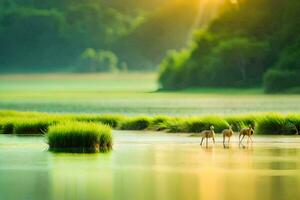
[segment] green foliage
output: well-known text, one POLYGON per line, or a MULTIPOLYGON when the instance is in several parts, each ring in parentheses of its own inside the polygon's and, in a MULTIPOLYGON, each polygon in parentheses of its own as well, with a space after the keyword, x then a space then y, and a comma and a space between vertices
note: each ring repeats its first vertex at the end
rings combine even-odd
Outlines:
POLYGON ((161 130, 165 130, 170 133, 182 133, 187 132, 186 126, 187 120, 186 118, 182 118, 176 117, 177 118, 172 118, 160 124, 159 125, 159 126, 161 130))
POLYGON ((96 50, 103 49, 115 52, 123 69, 127 63, 129 69, 140 70, 154 70, 168 50, 181 48, 186 42, 192 29, 199 24, 203 25, 215 15, 216 9, 206 9, 201 21, 198 20, 199 0, 146 0, 142 1, 122 0, 78 0, 74 1, 64 0, 48 0, 44 1, 30 0, 1 0, 0 5, 0 71, 18 72, 73 71, 98 71, 103 69, 107 71, 115 70, 115 57, 110 53, 104 53, 101 57, 102 63, 110 63, 95 66, 94 62, 99 62, 99 55, 95 58, 82 59, 81 55, 88 47, 96 50), (89 63, 87 68, 82 66, 89 63))
POLYGON ((151 122, 151 118, 143 116, 139 117, 128 118, 124 120, 120 123, 120 127, 118 127, 122 130, 144 130, 148 128, 150 126, 151 122))
POLYGON ((299 76, 299 70, 300 34, 298 12, 300 5, 299 1, 294 0, 290 1, 268 0, 244 0, 238 2, 238 6, 234 5, 224 7, 224 12, 211 22, 206 30, 197 32, 193 41, 196 44, 190 48, 190 56, 178 65, 175 61, 182 56, 178 53, 166 57, 161 66, 160 82, 165 89, 174 89, 192 87, 253 87, 264 86, 267 92, 282 92, 299 85, 296 77, 299 76), (291 76, 290 80, 287 76, 291 76))
POLYGON ((108 125, 113 128, 117 128, 120 123, 125 119, 125 117, 120 115, 108 115, 110 114, 102 115, 85 114, 83 115, 69 115, 70 117, 70 119, 74 119, 78 121, 85 122, 89 122, 98 123, 96 122, 108 125))
POLYGON ((64 37, 63 32, 65 31, 66 23, 63 13, 54 9, 53 10, 35 9, 31 7, 15 7, 17 8, 5 10, 0 12, 0 43, 2 44, 0 50, 0 66, 5 66, 8 64, 13 68, 19 65, 25 67, 39 63, 41 65, 48 66, 47 60, 57 58, 51 62, 56 65, 62 58, 64 47, 62 41, 64 37))
POLYGON ((176 89, 181 88, 180 79, 184 72, 183 70, 183 66, 190 56, 190 50, 185 49, 178 52, 176 51, 170 51, 166 57, 162 62, 160 65, 161 70, 159 80, 162 85, 165 89, 169 89, 176 88, 176 89))
POLYGON ((276 67, 283 70, 300 71, 300 37, 293 45, 289 46, 284 50, 280 56, 278 61, 276 67))
MULTIPOLYGON (((105 46, 112 47, 114 42, 131 32, 138 24, 141 21, 139 16, 124 14, 102 1, 96 1, 92 0, 71 2, 63 0, 58 3, 47 1, 42 4, 31 1, 24 2, 17 0, 12 0, 12 5, 6 5, 2 11, 0 3, 0 43, 2 44, 0 48, 0 70, 5 70, 5 67, 11 66, 7 70, 19 70, 22 68, 25 72, 29 69, 39 71, 59 70, 63 65, 65 71, 68 66, 78 66, 80 63, 80 55, 85 49, 90 48, 99 49, 105 46)), ((104 70, 107 67, 114 67, 116 57, 110 53, 105 52, 101 54, 101 62, 107 63, 108 66, 103 66, 104 70)))
POLYGON ((81 55, 82 64, 84 68, 89 68, 87 69, 83 69, 83 71, 96 72, 114 72, 118 71, 118 57, 111 51, 103 50, 95 51, 95 50, 91 48, 87 48, 81 55))
POLYGON ((269 93, 275 93, 287 91, 288 92, 299 92, 300 78, 299 80, 300 72, 300 63, 299 59, 300 53, 300 39, 299 39, 292 45, 287 47, 280 56, 275 68, 273 68, 267 71, 264 76, 264 87, 266 92, 269 93))
MULTIPOLYGON (((173 49, 181 49, 186 43, 194 27, 198 25, 201 26, 207 23, 215 14, 216 9, 207 8, 199 17, 199 0, 170 0, 168 3, 162 4, 153 12, 149 12, 144 21, 130 34, 119 43, 119 52, 126 47, 126 51, 119 58, 123 57, 128 64, 129 67, 133 69, 139 69, 141 65, 145 69, 153 69, 154 65, 156 67, 166 54, 167 51, 173 49), (127 47, 134 47, 129 50, 127 50, 127 47)), ((217 6, 218 2, 215 2, 214 6, 217 6)))
POLYGON ((67 122, 55 125, 49 127, 49 130, 47 134, 47 138, 50 150, 57 151, 70 152, 85 153, 104 152, 110 150, 112 147, 112 136, 110 127, 105 125, 85 122, 72 122, 67 122))
MULTIPOLYGON (((144 116, 132 117, 128 117, 120 115, 106 115, 84 114, 51 114, 47 113, 0 111, 0 133, 5 134, 42 134, 47 132, 49 126, 55 126, 61 124, 76 124, 84 124, 105 125, 106 127, 117 128, 121 130, 147 130, 164 131, 172 133, 198 133, 204 130, 208 130, 212 124, 215 128, 215 132, 220 133, 225 129, 232 125, 235 132, 239 132, 243 128, 247 128, 250 124, 255 130, 255 132, 259 134, 286 135, 298 134, 300 129, 300 114, 287 114, 289 115, 274 113, 248 114, 238 115, 214 116, 188 117, 181 117, 159 116, 150 117, 144 116)), ((85 128, 79 128, 80 131, 85 128)))
POLYGON ((292 130, 296 132, 294 133, 300 134, 300 116, 296 114, 290 114, 286 116, 286 120, 287 120, 289 124, 293 124, 293 125, 295 129, 292 130))
MULTIPOLYGON (((257 131, 258 134, 278 135, 280 134, 283 135, 289 135, 298 134, 298 131, 296 125, 292 123, 293 121, 288 120, 288 118, 284 116, 276 114, 269 114, 260 118, 258 122, 257 131)), ((294 118, 293 118, 294 120, 296 119, 294 118)))
POLYGON ((14 122, 14 129, 13 133, 16 134, 45 134, 47 131, 49 126, 56 123, 57 122, 50 118, 39 118, 41 119, 32 118, 26 119, 20 119, 14 122))
POLYGON ((0 119, 0 133, 3 134, 13 134, 14 128, 14 123, 16 120, 15 118, 7 117, 9 118, 4 118, 0 119))
POLYGON ((165 130, 167 127, 165 125, 166 122, 172 119, 170 118, 172 117, 166 116, 156 116, 152 118, 151 123, 149 127, 150 130, 161 131, 161 130, 165 130))
POLYGON ((192 133, 199 133, 203 131, 204 130, 209 130, 211 125, 213 125, 215 129, 215 132, 218 133, 223 132, 221 131, 229 127, 229 125, 223 118, 216 116, 207 116, 209 117, 193 118, 187 120, 186 124, 186 128, 187 132, 192 133))
POLYGON ((299 78, 300 74, 300 70, 286 70, 274 69, 270 69, 264 76, 264 82, 265 92, 270 93, 275 93, 287 91, 299 87, 300 83, 300 79, 299 78))
POLYGON ((264 63, 264 59, 268 50, 268 46, 264 43, 246 38, 237 38, 221 41, 217 47, 212 50, 211 60, 209 64, 210 69, 212 74, 208 74, 212 79, 212 86, 231 87, 238 87, 261 86, 261 78, 265 70, 264 63))
POLYGON ((250 127, 248 126, 251 125, 252 127, 256 127, 256 122, 259 118, 259 116, 250 114, 248 115, 237 115, 229 116, 225 117, 225 119, 229 125, 231 125, 233 130, 238 132, 239 131, 244 128, 250 127))

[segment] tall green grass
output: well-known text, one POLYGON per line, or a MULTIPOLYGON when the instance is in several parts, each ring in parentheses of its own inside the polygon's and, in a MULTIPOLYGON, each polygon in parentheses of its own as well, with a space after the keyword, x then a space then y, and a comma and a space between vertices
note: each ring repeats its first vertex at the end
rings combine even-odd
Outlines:
POLYGON ((300 114, 281 114, 275 113, 247 114, 239 115, 217 116, 185 117, 156 116, 152 117, 145 116, 129 117, 118 115, 78 114, 53 114, 47 113, 27 112, 5 111, 0 111, 0 133, 7 134, 42 134, 47 131, 48 126, 55 124, 62 123, 66 121, 88 122, 105 124, 113 128, 123 130, 147 130, 164 131, 174 133, 198 133, 204 130, 208 130, 211 124, 215 127, 215 132, 218 133, 232 125, 235 132, 250 125, 255 128, 255 132, 258 134, 287 135, 299 134, 300 128, 300 114))
POLYGON ((229 125, 227 121, 226 121, 222 118, 218 116, 209 116, 207 117, 202 117, 192 118, 186 122, 186 128, 187 132, 192 133, 199 133, 203 131, 204 130, 209 130, 211 125, 213 125, 215 129, 215 132, 219 133, 223 130, 229 127, 229 125))
MULTIPOLYGON (((297 126, 293 123, 293 120, 292 120, 287 117, 283 115, 277 114, 270 114, 262 116, 261 116, 259 120, 258 119, 257 133, 259 134, 278 135, 289 135, 298 134, 297 126)), ((295 117, 294 120, 297 119, 299 119, 299 117, 295 117)))
POLYGON ((127 118, 120 123, 119 129, 124 130, 144 130, 146 129, 150 126, 151 122, 151 118, 149 117, 144 116, 141 116, 137 117, 127 118))
POLYGON ((162 131, 166 129, 167 127, 165 125, 166 122, 171 120, 172 118, 168 116, 165 116, 160 115, 153 117, 148 128, 150 130, 158 131, 162 131))
POLYGON ((249 127, 249 125, 250 125, 255 128, 260 115, 249 114, 247 115, 238 115, 226 116, 225 119, 226 120, 228 124, 232 126, 233 131, 239 131, 244 128, 249 127))
POLYGON ((125 117, 121 115, 113 115, 107 114, 103 115, 89 114, 82 114, 80 115, 69 115, 69 117, 73 119, 78 121, 89 122, 100 122, 100 123, 108 125, 113 128, 117 128, 121 122, 125 119, 125 117))
POLYGON ((300 115, 292 114, 287 115, 287 120, 295 126, 296 130, 297 133, 295 134, 300 134, 300 115))
POLYGON ((15 122, 14 126, 14 130, 13 133, 16 134, 43 134, 47 132, 50 125, 57 123, 58 122, 53 119, 45 118, 40 118, 36 119, 32 118, 27 119, 25 118, 26 119, 21 119, 15 122))
POLYGON ((175 117, 173 118, 169 118, 171 119, 167 120, 160 124, 160 129, 165 130, 170 133, 176 133, 187 132, 186 126, 187 120, 188 119, 184 118, 175 117))
POLYGON ((66 122, 54 125, 49 127, 49 130, 47 134, 47 138, 50 150, 56 151, 69 152, 86 153, 103 152, 110 150, 112 147, 112 139, 111 128, 107 125, 92 123, 88 122, 84 122, 66 121, 66 122))
POLYGON ((159 124, 161 130, 162 129, 168 131, 166 132, 175 133, 179 132, 192 133, 199 133, 203 131, 204 130, 209 130, 209 129, 212 124, 215 128, 215 132, 220 132, 225 129, 229 127, 229 125, 223 118, 216 116, 209 116, 205 117, 186 117, 180 118, 178 117, 174 118, 170 118, 159 124))
POLYGON ((14 126, 15 124, 18 120, 18 118, 6 117, 8 118, 1 118, 0 121, 0 133, 3 134, 13 134, 14 130, 14 126))

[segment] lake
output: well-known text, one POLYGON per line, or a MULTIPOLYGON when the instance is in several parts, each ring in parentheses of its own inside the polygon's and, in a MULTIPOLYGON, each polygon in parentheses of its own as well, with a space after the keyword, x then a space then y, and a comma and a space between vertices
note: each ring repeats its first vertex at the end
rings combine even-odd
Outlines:
POLYGON ((114 131, 114 149, 110 153, 102 154, 76 154, 50 153, 47 149, 44 137, 4 135, 0 135, 0 200, 33 200, 62 199, 66 200, 121 199, 127 200, 138 199, 169 199, 173 200, 180 199, 250 199, 274 200, 279 199, 300 199, 300 137, 293 136, 289 137, 283 136, 270 137, 258 136, 253 137, 256 143, 239 148, 237 142, 237 136, 234 137, 232 145, 229 149, 223 149, 220 135, 215 145, 210 144, 208 149, 199 146, 200 138, 189 136, 185 134, 169 134, 149 132, 114 131))

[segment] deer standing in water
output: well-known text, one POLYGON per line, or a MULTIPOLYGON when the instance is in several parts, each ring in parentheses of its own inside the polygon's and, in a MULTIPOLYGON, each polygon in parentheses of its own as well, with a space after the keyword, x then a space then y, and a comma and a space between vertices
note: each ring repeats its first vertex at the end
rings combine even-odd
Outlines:
POLYGON ((226 147, 225 143, 225 139, 228 138, 228 147, 230 143, 230 140, 232 136, 234 133, 234 131, 232 129, 232 124, 231 126, 230 124, 229 129, 226 129, 222 131, 223 137, 223 143, 224 149, 226 147))
POLYGON ((211 125, 210 128, 210 130, 205 130, 200 133, 202 136, 201 142, 200 145, 202 146, 203 141, 206 137, 206 149, 208 146, 208 139, 211 138, 212 138, 214 144, 215 142, 215 137, 214 126, 211 125))
POLYGON ((239 144, 242 144, 242 142, 245 136, 248 136, 248 142, 250 138, 251 142, 253 142, 252 137, 250 137, 254 134, 254 130, 252 126, 253 125, 249 125, 249 126, 250 127, 241 129, 239 136, 239 144))

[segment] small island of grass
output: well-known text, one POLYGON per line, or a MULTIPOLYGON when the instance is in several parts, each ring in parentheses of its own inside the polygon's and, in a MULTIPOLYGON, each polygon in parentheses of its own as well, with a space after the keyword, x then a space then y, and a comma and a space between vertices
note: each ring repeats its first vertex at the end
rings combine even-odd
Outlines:
POLYGON ((60 152, 88 153, 103 152, 108 151, 112 149, 112 139, 111 128, 107 125, 85 122, 81 122, 70 121, 55 125, 50 126, 47 134, 47 138, 49 146, 51 151, 60 152))

